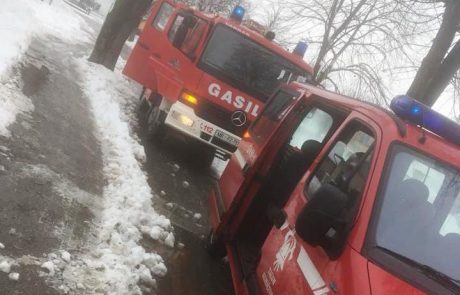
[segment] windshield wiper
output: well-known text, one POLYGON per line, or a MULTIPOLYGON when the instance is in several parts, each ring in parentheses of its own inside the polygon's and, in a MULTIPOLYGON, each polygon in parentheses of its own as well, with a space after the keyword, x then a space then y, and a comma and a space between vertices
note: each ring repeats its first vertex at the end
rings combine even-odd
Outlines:
POLYGON ((420 271, 425 275, 437 281, 450 290, 456 293, 460 292, 460 279, 454 279, 430 266, 420 263, 405 256, 391 250, 381 247, 377 246, 377 248, 413 267, 420 271))

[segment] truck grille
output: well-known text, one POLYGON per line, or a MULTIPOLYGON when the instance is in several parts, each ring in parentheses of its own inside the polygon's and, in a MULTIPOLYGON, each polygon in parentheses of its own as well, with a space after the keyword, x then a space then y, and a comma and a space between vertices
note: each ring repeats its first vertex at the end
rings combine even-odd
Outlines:
POLYGON ((221 107, 207 102, 202 99, 199 104, 195 109, 196 115, 203 119, 220 127, 227 131, 240 137, 242 137, 244 133, 250 125, 249 120, 244 126, 238 127, 232 124, 231 117, 233 112, 227 110, 221 107))

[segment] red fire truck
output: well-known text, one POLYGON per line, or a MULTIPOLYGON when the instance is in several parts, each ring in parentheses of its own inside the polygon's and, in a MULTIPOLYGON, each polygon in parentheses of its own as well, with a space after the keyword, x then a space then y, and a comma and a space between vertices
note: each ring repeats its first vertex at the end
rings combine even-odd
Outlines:
POLYGON ((237 5, 230 18, 201 13, 185 5, 169 0, 160 0, 155 3, 137 42, 124 69, 124 74, 143 85, 146 90, 141 97, 143 109, 147 111, 146 117, 149 133, 154 136, 164 134, 165 126, 170 127, 204 143, 213 150, 217 149, 228 155, 236 150, 242 136, 250 124, 258 115, 265 102, 273 90, 283 82, 305 80, 311 76, 312 68, 302 60, 306 50, 306 43, 301 42, 292 53, 273 42, 274 34, 268 31, 264 36, 255 22, 242 22, 244 15, 244 9, 237 5))
POLYGON ((316 294, 460 294, 460 126, 407 96, 396 97, 391 104, 391 111, 310 86, 292 83, 280 88, 268 102, 261 115, 253 124, 232 157, 222 177, 210 194, 212 232, 208 241, 209 251, 215 255, 228 257, 236 294, 316 294))

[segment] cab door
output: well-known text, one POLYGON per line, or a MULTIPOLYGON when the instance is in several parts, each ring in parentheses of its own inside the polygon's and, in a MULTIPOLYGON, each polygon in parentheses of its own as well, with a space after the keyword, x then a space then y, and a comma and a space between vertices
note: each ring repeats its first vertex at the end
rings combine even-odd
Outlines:
MULTIPOLYGON (((374 124, 363 116, 352 113, 345 123, 341 127, 325 147, 319 157, 319 165, 311 167, 307 173, 297 186, 284 209, 287 214, 287 220, 281 228, 272 227, 271 231, 262 248, 261 260, 257 268, 257 274, 258 284, 262 294, 313 294, 317 295, 326 294, 369 294, 370 290, 367 272, 367 261, 346 242, 358 217, 362 202, 362 197, 367 190, 377 148, 380 131, 374 124), (298 234, 306 231, 301 227, 308 226, 299 221, 308 203, 314 198, 320 198, 324 195, 320 193, 325 186, 333 186, 344 199, 337 221, 324 235, 334 240, 326 247, 313 239, 306 240, 304 235, 298 234)), ((320 226, 308 228, 309 233, 315 231, 320 226)))
POLYGON ((197 51, 204 40, 206 33, 209 28, 207 21, 194 15, 192 11, 182 9, 184 6, 169 0, 165 0, 156 2, 136 45, 131 54, 123 71, 124 74, 138 82, 147 88, 151 89, 170 99, 177 99, 185 83, 196 85, 199 81, 200 75, 192 72, 197 71, 195 64, 197 57, 197 51))

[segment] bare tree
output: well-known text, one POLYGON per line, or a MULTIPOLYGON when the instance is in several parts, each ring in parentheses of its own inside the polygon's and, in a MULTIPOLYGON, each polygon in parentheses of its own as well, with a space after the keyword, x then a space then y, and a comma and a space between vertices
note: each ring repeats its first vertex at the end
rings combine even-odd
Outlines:
POLYGON ((460 1, 456 0, 447 0, 443 1, 433 1, 436 2, 445 2, 445 10, 443 14, 443 19, 436 36, 433 41, 432 45, 422 63, 410 87, 407 92, 408 95, 417 99, 430 106, 434 104, 438 98, 452 80, 460 67, 460 40, 454 43, 456 33, 460 31, 460 1))
POLYGON ((430 30, 438 24, 437 15, 433 14, 430 8, 437 7, 429 1, 399 0, 286 0, 279 6, 280 0, 268 0, 274 8, 265 15, 271 21, 264 22, 275 27, 289 27, 287 34, 292 43, 284 42, 287 38, 280 38, 277 31, 278 40, 282 40, 282 45, 292 45, 300 39, 306 39, 310 45, 309 56, 313 61, 315 81, 337 91, 383 104, 389 95, 388 81, 399 72, 414 72, 414 65, 419 61, 412 52, 419 51, 417 47, 421 46, 420 36, 431 34, 430 30), (278 20, 284 24, 279 25, 278 20))
POLYGON ((130 34, 136 29, 143 16, 152 3, 152 0, 116 0, 112 10, 108 14, 103 24, 90 57, 89 61, 100 64, 113 71, 123 47, 130 34))

